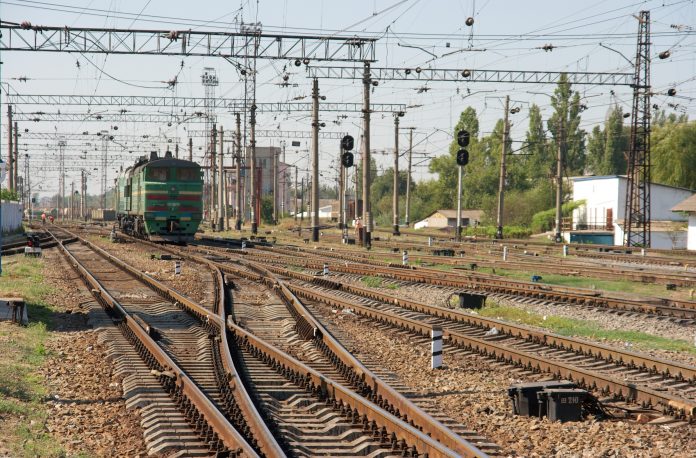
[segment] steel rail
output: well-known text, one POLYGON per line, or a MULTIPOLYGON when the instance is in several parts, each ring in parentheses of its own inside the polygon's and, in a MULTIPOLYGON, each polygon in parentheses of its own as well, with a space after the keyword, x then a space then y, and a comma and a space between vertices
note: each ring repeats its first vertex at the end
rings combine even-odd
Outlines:
MULTIPOLYGON (((486 292, 531 297, 545 300, 644 313, 686 319, 696 319, 696 303, 684 301, 667 301, 673 305, 649 304, 633 300, 608 297, 597 291, 545 285, 540 285, 535 283, 495 278, 472 273, 467 274, 450 272, 446 275, 437 270, 370 260, 361 260, 353 261, 371 265, 369 269, 358 265, 336 263, 337 253, 331 253, 331 260, 313 262, 306 257, 293 264, 321 269, 326 262, 333 271, 362 275, 380 275, 398 280, 442 286, 457 287, 486 292)), ((266 255, 265 262, 280 264, 286 261, 266 255)), ((258 250, 267 250, 267 247, 257 247, 258 250)), ((249 256, 264 257, 259 255, 249 256)))
POLYGON ((240 434, 188 376, 149 335, 146 331, 64 245, 63 241, 54 235, 62 252, 91 289, 94 296, 101 304, 116 314, 122 321, 119 326, 126 336, 136 348, 165 389, 181 405, 187 405, 187 419, 195 425, 196 430, 202 437, 210 438, 211 450, 223 454, 229 453, 235 456, 257 457, 258 455, 240 434), (181 396, 188 401, 183 402, 181 396))
MULTIPOLYGON (((663 284, 672 283, 676 285, 685 287, 696 286, 696 276, 690 272, 685 273, 676 271, 672 272, 659 272, 633 268, 623 268, 618 266, 606 267, 585 261, 558 257, 554 259, 556 264, 545 262, 549 259, 532 256, 524 256, 520 258, 511 259, 512 253, 508 251, 508 259, 501 262, 501 250, 496 250, 493 255, 490 249, 487 253, 475 248, 467 247, 465 256, 464 250, 460 251, 458 256, 442 256, 410 251, 410 257, 412 261, 420 260, 435 263, 459 266, 475 264, 479 267, 499 268, 517 270, 533 269, 537 272, 554 273, 564 275, 603 278, 627 279, 644 283, 658 283, 663 284)), ((363 253, 352 252, 348 250, 332 250, 333 252, 338 251, 343 256, 347 254, 367 260, 367 255, 363 253)), ((399 244, 389 244, 402 249, 417 246, 417 252, 423 247, 414 244, 399 244)), ((383 254, 397 256, 397 252, 383 254)), ((326 253, 327 249, 322 247, 321 251, 326 253)))
POLYGON ((411 420, 415 426, 447 447, 455 451, 462 456, 481 456, 482 452, 433 418, 409 400, 392 388, 379 377, 367 368, 333 337, 330 333, 313 315, 295 295, 291 287, 274 275, 270 270, 255 263, 246 263, 249 267, 258 272, 277 289, 297 321, 299 334, 307 339, 315 339, 320 341, 320 346, 329 357, 337 358, 360 380, 356 382, 359 390, 366 397, 405 421, 411 420))
MULTIPOLYGON (((309 283, 313 283, 326 288, 343 291, 359 296, 455 322, 487 329, 495 327, 502 333, 563 350, 569 350, 587 356, 604 359, 632 368, 636 368, 696 384, 696 367, 651 356, 591 342, 531 328, 526 326, 466 313, 456 310, 426 304, 416 301, 382 293, 373 290, 322 278, 269 265, 268 269, 279 275, 297 279, 309 283)), ((292 290, 296 285, 287 285, 292 290)))
MULTIPOLYGON (((626 382, 610 376, 560 362, 553 361, 538 355, 472 336, 444 327, 442 336, 455 345, 499 360, 537 372, 552 373, 555 377, 573 380, 582 386, 605 393, 613 393, 629 401, 639 403, 645 406, 656 408, 660 405, 664 412, 676 416, 688 417, 691 422, 696 416, 696 401, 689 400, 632 383, 626 382)), ((374 309, 367 313, 364 306, 357 307, 344 300, 324 294, 316 290, 292 285, 288 287, 303 297, 335 306, 349 307, 361 315, 377 321, 408 330, 420 335, 426 335, 431 327, 416 320, 405 318, 399 315, 374 309)))
MULTIPOLYGON (((232 359, 227 339, 221 338, 226 333, 225 320, 225 311, 226 293, 219 293, 225 290, 225 284, 222 272, 216 266, 208 265, 213 271, 216 290, 215 310, 211 313, 199 304, 184 295, 124 262, 89 241, 75 236, 75 239, 88 246, 100 255, 118 267, 129 273, 164 297, 183 308, 217 334, 212 344, 217 346, 223 372, 218 381, 226 402, 230 402, 229 395, 234 397, 234 405, 241 411, 243 419, 235 417, 235 425, 248 432, 253 439, 251 441, 263 455, 277 457, 286 456, 257 410, 241 380, 232 359)), ((213 361, 217 361, 214 354, 213 361)))
MULTIPOLYGON (((292 367, 297 364, 316 374, 311 378, 321 380, 334 387, 332 394, 337 401, 352 406, 353 411, 357 410, 362 417, 366 416, 372 422, 396 435, 400 439, 433 457, 450 456, 487 457, 485 453, 452 432, 390 387, 356 360, 326 331, 312 316, 312 322, 305 320, 309 312, 304 310, 305 321, 298 331, 303 336, 314 335, 314 329, 318 329, 320 334, 333 340, 332 348, 340 348, 352 358, 353 363, 362 369, 359 373, 364 374, 365 387, 372 389, 374 402, 354 393, 313 370, 279 350, 255 337, 253 338, 262 344, 262 348, 272 348, 272 353, 282 366, 292 367), (442 443, 430 438, 442 439, 442 443), (312 323, 319 325, 314 328, 312 323)), ((196 262, 219 268, 223 272, 240 276, 253 281, 262 282, 285 289, 293 297, 289 290, 276 279, 269 278, 259 273, 239 269, 206 258, 138 239, 134 240, 183 257, 196 262)), ((247 332, 237 327, 232 318, 227 317, 227 330, 239 330, 246 334, 247 332)), ((217 315, 206 314, 209 321, 220 320, 217 315)), ((301 304, 297 298, 293 298, 296 304, 301 304)), ((303 369, 300 373, 307 374, 303 369)), ((345 360, 350 361, 344 354, 345 360)))
MULTIPOLYGON (((384 442, 389 441, 403 449, 410 448, 411 456, 445 457, 460 456, 457 453, 395 416, 390 412, 369 401, 347 388, 325 377, 313 369, 241 328, 228 318, 228 327, 238 345, 270 365, 277 371, 314 394, 331 406, 352 417, 352 421, 357 425, 362 425, 365 432, 370 431, 384 442)), ((487 456, 480 451, 476 456, 487 456)))

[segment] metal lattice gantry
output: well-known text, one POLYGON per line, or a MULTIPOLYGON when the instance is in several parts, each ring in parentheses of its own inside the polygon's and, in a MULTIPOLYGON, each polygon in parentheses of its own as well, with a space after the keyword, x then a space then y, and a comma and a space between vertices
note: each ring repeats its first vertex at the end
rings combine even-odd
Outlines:
POLYGON ((639 26, 636 55, 634 64, 635 68, 632 113, 628 160, 628 165, 624 225, 624 245, 629 246, 651 247, 651 230, 650 187, 651 183, 650 136, 651 109, 650 102, 650 11, 641 11, 638 18, 639 26))
MULTIPOLYGON (((256 130, 255 134, 257 138, 277 138, 300 139, 309 139, 312 135, 312 131, 300 131, 294 130, 290 131, 280 130, 256 130)), ((341 139, 348 133, 331 131, 320 131, 319 136, 323 139, 331 139, 336 140, 341 139)), ((194 130, 192 129, 187 131, 187 136, 192 137, 202 137, 209 134, 203 130, 194 130)))
POLYGON ((166 123, 170 125, 174 124, 191 123, 205 123, 206 118, 205 113, 201 112, 192 113, 188 114, 184 113, 171 114, 165 113, 135 113, 127 111, 119 112, 51 112, 37 111, 35 112, 15 112, 13 119, 16 121, 27 122, 39 122, 43 121, 54 122, 124 122, 147 123, 166 123))
MULTIPOLYGON (((554 84, 558 83, 562 75, 567 75, 569 83, 583 85, 598 85, 629 86, 633 85, 633 75, 627 73, 561 72, 509 70, 455 69, 389 68, 380 68, 370 67, 371 80, 393 81, 398 80, 457 82, 468 83, 483 82, 546 84, 554 84)), ((319 67, 309 66, 307 70, 309 78, 332 79, 363 79, 364 71, 362 67, 339 67, 325 66, 319 67)))
POLYGON ((141 30, 106 28, 87 28, 60 26, 42 26, 23 23, 21 25, 3 21, 0 25, 0 50, 11 51, 71 52, 86 53, 191 56, 216 56, 230 58, 295 59, 317 61, 371 62, 375 60, 376 38, 333 35, 327 36, 256 33, 249 31, 232 32, 177 30, 141 30), (257 48, 253 55, 249 55, 249 50, 257 48), (248 46, 256 40, 259 46, 248 46))
MULTIPOLYGON (((265 102, 257 104, 257 112, 263 113, 270 112, 276 113, 291 112, 311 112, 312 108, 312 103, 295 102, 265 102)), ((363 104, 357 103, 348 103, 342 102, 338 103, 330 102, 323 102, 319 104, 319 111, 340 112, 363 112, 363 104)), ((370 112, 377 112, 390 113, 399 112, 406 112, 406 104, 370 104, 370 112)), ((237 105, 229 105, 228 108, 230 112, 241 112, 245 107, 241 104, 237 105)))
POLYGON ((131 106, 170 108, 185 108, 189 109, 200 108, 203 112, 208 102, 214 108, 224 108, 228 105, 238 103, 239 100, 219 97, 209 100, 205 98, 188 97, 152 96, 76 95, 32 94, 6 93, 4 97, 3 103, 13 105, 40 105, 63 106, 116 106, 120 107, 131 106))

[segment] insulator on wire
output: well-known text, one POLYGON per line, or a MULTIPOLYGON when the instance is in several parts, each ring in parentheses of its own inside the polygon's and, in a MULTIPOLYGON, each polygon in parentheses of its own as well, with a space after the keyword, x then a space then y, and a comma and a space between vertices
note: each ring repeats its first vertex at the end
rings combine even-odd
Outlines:
POLYGON ((671 52, 668 50, 667 50, 660 53, 659 54, 659 58, 662 59, 666 59, 670 57, 671 56, 671 52))
POLYGON ((473 17, 468 17, 465 22, 466 25, 469 26, 473 26, 474 22, 475 22, 473 17))
POLYGON ((670 96, 675 96, 677 93, 676 89, 672 88, 670 88, 669 90, 668 88, 667 95, 670 96))

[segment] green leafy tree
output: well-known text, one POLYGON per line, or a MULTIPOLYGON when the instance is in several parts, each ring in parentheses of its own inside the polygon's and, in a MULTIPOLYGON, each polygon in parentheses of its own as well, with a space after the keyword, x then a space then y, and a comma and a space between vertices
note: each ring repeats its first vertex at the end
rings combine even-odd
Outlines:
POLYGON ((691 189, 696 189, 696 122, 667 122, 653 129, 651 140, 652 179, 656 182, 691 189))
POLYGON ((563 154, 566 174, 582 174, 585 166, 585 132, 580 128, 581 116, 580 93, 572 91, 566 74, 562 74, 552 97, 551 102, 554 112, 547 122, 548 128, 557 144, 562 139, 561 145, 563 149, 563 154))
POLYGON ((540 109, 535 103, 530 107, 529 114, 529 126, 526 135, 526 153, 528 154, 527 165, 527 170, 531 181, 535 182, 541 179, 545 181, 556 173, 554 170, 556 158, 553 146, 548 143, 540 109))
POLYGON ((606 175, 625 174, 627 165, 626 158, 628 153, 629 129, 625 128, 623 124, 623 113, 621 108, 617 106, 609 111, 606 119, 604 129, 599 126, 594 127, 588 139, 587 148, 587 168, 588 172, 598 175, 606 175))

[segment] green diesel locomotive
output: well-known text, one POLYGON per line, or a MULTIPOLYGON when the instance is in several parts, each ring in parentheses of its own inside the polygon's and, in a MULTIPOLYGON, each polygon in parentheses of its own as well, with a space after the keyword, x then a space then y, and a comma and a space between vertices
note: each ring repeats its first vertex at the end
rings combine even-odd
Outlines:
POLYGON ((151 153, 149 159, 145 156, 138 159, 134 165, 121 172, 117 178, 115 197, 116 216, 120 230, 131 235, 155 241, 174 242, 178 243, 192 241, 202 218, 202 200, 203 180, 200 166, 194 162, 172 158, 172 153, 168 151, 163 158, 158 157, 156 152, 151 153))

